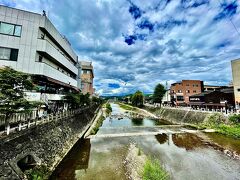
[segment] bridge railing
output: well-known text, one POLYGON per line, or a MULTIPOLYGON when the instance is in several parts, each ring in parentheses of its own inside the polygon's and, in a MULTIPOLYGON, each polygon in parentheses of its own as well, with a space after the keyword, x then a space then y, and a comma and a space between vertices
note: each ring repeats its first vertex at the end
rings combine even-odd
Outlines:
POLYGON ((21 131, 28 128, 41 124, 48 122, 60 120, 60 119, 73 117, 74 115, 79 114, 88 109, 92 108, 97 107, 97 104, 94 104, 89 106, 73 110, 66 110, 60 111, 56 113, 47 114, 40 117, 38 117, 37 112, 36 110, 32 111, 28 113, 18 113, 12 114, 7 120, 5 116, 5 115, 0 114, 0 136, 6 134, 4 135, 8 135, 12 132, 21 131))

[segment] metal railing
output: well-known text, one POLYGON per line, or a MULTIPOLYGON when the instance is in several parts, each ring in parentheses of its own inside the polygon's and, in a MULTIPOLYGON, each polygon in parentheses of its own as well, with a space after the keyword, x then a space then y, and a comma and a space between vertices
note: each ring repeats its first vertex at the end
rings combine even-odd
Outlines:
POLYGON ((17 113, 12 115, 7 119, 6 120, 5 115, 1 115, 0 113, 0 136, 6 134, 4 135, 8 135, 12 132, 18 132, 29 128, 33 126, 38 126, 36 125, 47 123, 53 121, 57 121, 61 119, 73 117, 74 115, 79 114, 88 109, 96 107, 98 105, 90 105, 92 106, 84 107, 79 109, 73 110, 64 110, 60 112, 43 115, 40 117, 38 117, 37 112, 38 111, 33 111, 29 113, 17 113))

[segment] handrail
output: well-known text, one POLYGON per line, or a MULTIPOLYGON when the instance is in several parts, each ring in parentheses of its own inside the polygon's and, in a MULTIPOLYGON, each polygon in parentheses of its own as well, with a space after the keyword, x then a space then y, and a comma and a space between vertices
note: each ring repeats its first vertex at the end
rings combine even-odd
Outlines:
POLYGON ((97 104, 94 104, 87 107, 85 107, 73 110, 68 110, 58 111, 58 112, 45 115, 44 115, 40 117, 37 116, 37 112, 36 110, 29 113, 16 113, 10 116, 10 117, 6 122, 5 117, 5 115, 1 115, 0 113, 0 127, 6 126, 5 127, 5 129, 1 131, 0 129, 0 136, 3 134, 9 135, 10 133, 17 130, 18 131, 29 128, 34 125, 35 126, 41 124, 42 124, 53 121, 57 121, 63 119, 72 117, 77 114, 79 114, 88 109, 89 109, 93 108, 97 106, 97 104))

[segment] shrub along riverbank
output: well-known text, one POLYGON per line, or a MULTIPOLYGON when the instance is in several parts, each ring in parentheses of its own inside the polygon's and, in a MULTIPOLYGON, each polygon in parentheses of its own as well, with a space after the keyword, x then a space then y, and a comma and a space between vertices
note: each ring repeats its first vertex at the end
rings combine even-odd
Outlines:
POLYGON ((106 117, 104 116, 108 116, 112 111, 112 108, 110 104, 108 103, 107 103, 103 105, 102 108, 103 113, 102 114, 98 120, 97 121, 94 127, 92 128, 91 133, 93 135, 95 135, 98 131, 101 126, 102 126, 103 122, 104 121, 106 117))
POLYGON ((240 120, 240 115, 233 115, 228 118, 229 119, 224 118, 221 114, 217 113, 212 115, 211 115, 206 122, 202 123, 196 127, 198 127, 198 129, 202 129, 211 128, 216 130, 216 132, 229 136, 235 138, 240 138, 240 124, 238 120, 237 121, 238 117, 240 120))

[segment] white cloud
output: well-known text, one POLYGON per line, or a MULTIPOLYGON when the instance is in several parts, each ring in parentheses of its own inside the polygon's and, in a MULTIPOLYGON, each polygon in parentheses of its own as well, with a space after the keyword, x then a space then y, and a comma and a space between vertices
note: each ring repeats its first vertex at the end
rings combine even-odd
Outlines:
MULTIPOLYGON (((239 58, 239 49, 240 37, 227 17, 217 21, 213 20, 223 9, 217 1, 210 1, 197 7, 184 8, 180 0, 172 0, 166 6, 166 1, 152 0, 143 1, 141 0, 132 0, 131 2, 141 9, 142 17, 135 20, 128 10, 131 5, 128 1, 108 0, 82 0, 78 1, 36 0, 16 0, 11 6, 40 13, 45 9, 54 25, 58 28, 60 32, 67 36, 73 47, 79 55, 79 59, 92 60, 95 70, 95 85, 98 93, 107 95, 129 93, 139 89, 145 92, 152 92, 156 84, 160 82, 165 84, 166 80, 170 83, 183 79, 200 79, 205 81, 209 84, 227 84, 231 79, 231 75, 230 60, 239 58), (141 34, 146 34, 145 40, 141 40, 137 39, 131 46, 126 43, 123 35, 138 35, 141 34), (138 24, 145 19, 150 21, 154 27, 154 31, 150 32, 148 28, 139 28, 138 24), (110 83, 119 84, 119 88, 108 87, 110 83)), ((238 30, 240 32, 240 9, 238 6, 235 14, 230 17, 238 30)), ((0 0, 0 4, 6 4, 6 0, 0 0)), ((192 0, 188 5, 194 5, 192 0)), ((225 1, 232 4, 235 1, 225 1)))

